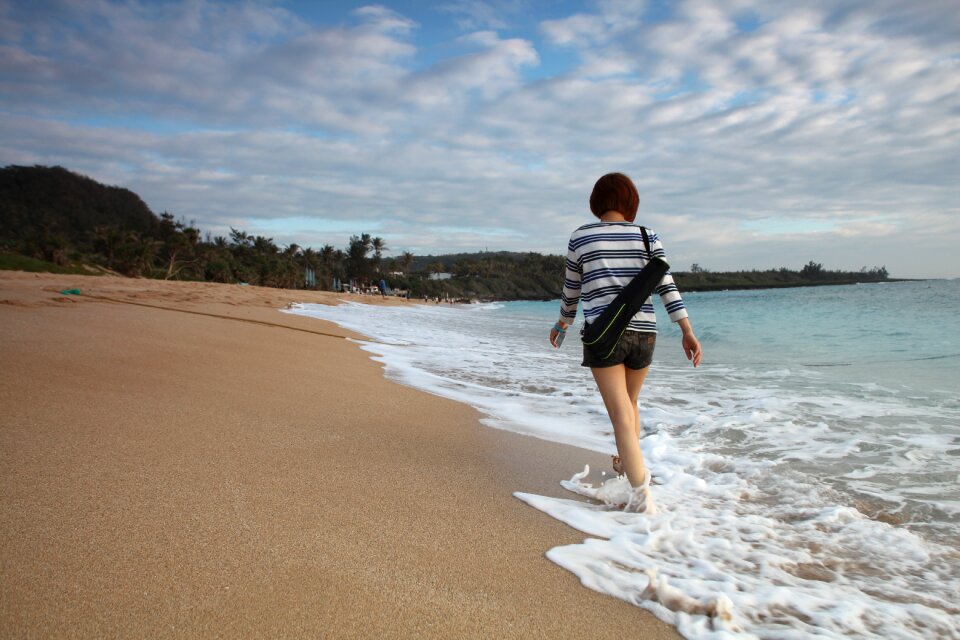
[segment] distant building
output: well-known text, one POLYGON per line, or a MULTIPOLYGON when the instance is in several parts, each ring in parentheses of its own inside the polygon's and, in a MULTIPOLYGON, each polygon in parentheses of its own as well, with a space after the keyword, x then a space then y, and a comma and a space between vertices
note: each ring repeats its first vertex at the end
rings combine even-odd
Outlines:
POLYGON ((434 273, 430 274, 429 279, 432 280, 445 280, 449 279, 453 277, 453 273, 443 272, 438 273, 434 273))

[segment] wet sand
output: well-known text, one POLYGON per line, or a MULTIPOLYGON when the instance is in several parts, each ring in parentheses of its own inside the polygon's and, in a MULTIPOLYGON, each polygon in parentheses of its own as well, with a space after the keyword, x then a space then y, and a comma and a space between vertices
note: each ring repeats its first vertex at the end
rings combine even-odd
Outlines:
MULTIPOLYGON (((564 495, 557 482, 583 467, 610 464, 603 456, 483 427, 471 408, 384 380, 381 369, 333 324, 277 312, 291 302, 336 303, 340 295, 201 283, 0 272, 0 360, 3 364, 0 403, 0 637, 153 637, 678 638, 674 630, 643 610, 582 587, 575 577, 543 556, 553 546, 582 542, 583 535, 514 499, 513 490, 564 495), (76 287, 81 296, 61 295, 59 290, 76 287)), ((380 304, 378 298, 351 297, 380 304)))

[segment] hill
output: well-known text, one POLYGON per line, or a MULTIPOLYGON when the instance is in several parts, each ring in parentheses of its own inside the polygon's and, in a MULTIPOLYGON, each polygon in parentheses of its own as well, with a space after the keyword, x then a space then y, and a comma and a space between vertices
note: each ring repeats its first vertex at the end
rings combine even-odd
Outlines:
POLYGON ((149 234, 157 231, 159 221, 139 196, 130 190, 101 184, 89 178, 69 171, 61 167, 44 167, 8 166, 0 171, 0 239, 13 240, 23 249, 57 239, 65 244, 80 245, 87 244, 92 230, 98 227, 115 226, 126 230, 149 234))
MULTIPOLYGON (((415 297, 436 297, 460 300, 547 300, 561 297, 565 256, 501 251, 420 256, 407 253, 395 258, 383 257, 387 243, 368 234, 352 235, 345 250, 326 245, 318 249, 277 245, 272 239, 231 228, 230 237, 201 238, 201 231, 168 213, 154 214, 138 195, 124 188, 107 186, 61 167, 9 166, 0 170, 0 268, 60 271, 95 268, 131 276, 223 282, 242 282, 274 287, 331 289, 341 284, 367 288, 383 277, 391 288, 408 292, 415 297)), ((796 272, 785 268, 761 271, 711 272, 696 266, 688 272, 673 272, 679 287, 684 291, 824 285, 888 280, 885 267, 855 272, 830 271, 812 261, 796 272)))

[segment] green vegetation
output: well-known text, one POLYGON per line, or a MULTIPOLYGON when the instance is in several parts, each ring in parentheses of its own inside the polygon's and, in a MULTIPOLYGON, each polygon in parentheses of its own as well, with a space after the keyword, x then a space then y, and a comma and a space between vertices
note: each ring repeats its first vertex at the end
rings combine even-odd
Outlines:
POLYGON ((832 271, 825 270, 821 264, 811 261, 800 270, 795 271, 784 268, 777 269, 730 272, 710 272, 696 264, 687 272, 673 272, 674 278, 680 291, 704 291, 738 289, 778 288, 783 287, 814 286, 889 281, 888 273, 885 267, 863 268, 856 272, 832 271))
POLYGON ((43 272, 69 274, 84 274, 89 275, 101 272, 80 266, 71 265, 65 266, 61 266, 54 263, 26 256, 14 254, 0 253, 0 270, 12 270, 28 272, 43 272))
POLYGON ((398 284, 403 288, 408 288, 415 297, 447 298, 457 300, 547 300, 559 298, 563 284, 564 257, 533 253, 485 252, 470 254, 455 254, 414 258, 410 273, 398 279, 398 284), (445 280, 435 278, 449 275, 445 280))
POLYGON ((229 237, 201 238, 200 230, 166 212, 156 216, 137 195, 126 189, 106 186, 60 167, 32 167, 10 166, 0 170, 0 252, 4 268, 76 272, 103 272, 138 277, 247 283, 296 289, 305 285, 307 269, 313 269, 318 283, 331 283, 334 276, 345 278, 348 267, 359 277, 370 278, 376 272, 385 243, 368 235, 355 239, 359 247, 349 256, 328 246, 318 251, 293 246, 279 247, 271 239, 232 229, 229 237), (370 248, 375 252, 372 258, 365 257, 370 248))
MULTIPOLYGON (((384 255, 388 248, 383 240, 365 233, 351 237, 345 250, 326 245, 317 250, 292 244, 281 248, 271 239, 232 228, 229 237, 202 237, 199 229, 168 213, 154 214, 139 196, 126 189, 104 185, 60 167, 9 166, 0 170, 0 269, 70 273, 114 273, 128 276, 232 283, 241 282, 272 287, 332 289, 334 281, 365 288, 384 278, 393 290, 409 292, 411 296, 463 300, 546 300, 559 298, 563 284, 564 256, 531 253, 489 252, 417 257, 409 253, 387 259, 384 255)), ((888 280, 887 270, 881 267, 857 272, 829 271, 812 261, 797 272, 786 269, 714 273, 694 264, 689 272, 673 272, 682 291, 824 285, 888 280)))

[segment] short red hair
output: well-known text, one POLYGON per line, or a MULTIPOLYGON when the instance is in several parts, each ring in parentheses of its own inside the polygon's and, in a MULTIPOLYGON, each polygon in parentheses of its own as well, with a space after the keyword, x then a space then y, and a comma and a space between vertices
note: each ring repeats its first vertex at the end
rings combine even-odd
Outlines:
POLYGON ((635 219, 639 204, 639 195, 635 186, 629 177, 621 173, 610 173, 603 176, 596 182, 590 197, 590 208, 593 214, 598 218, 608 211, 616 211, 620 213, 631 223, 635 219))

